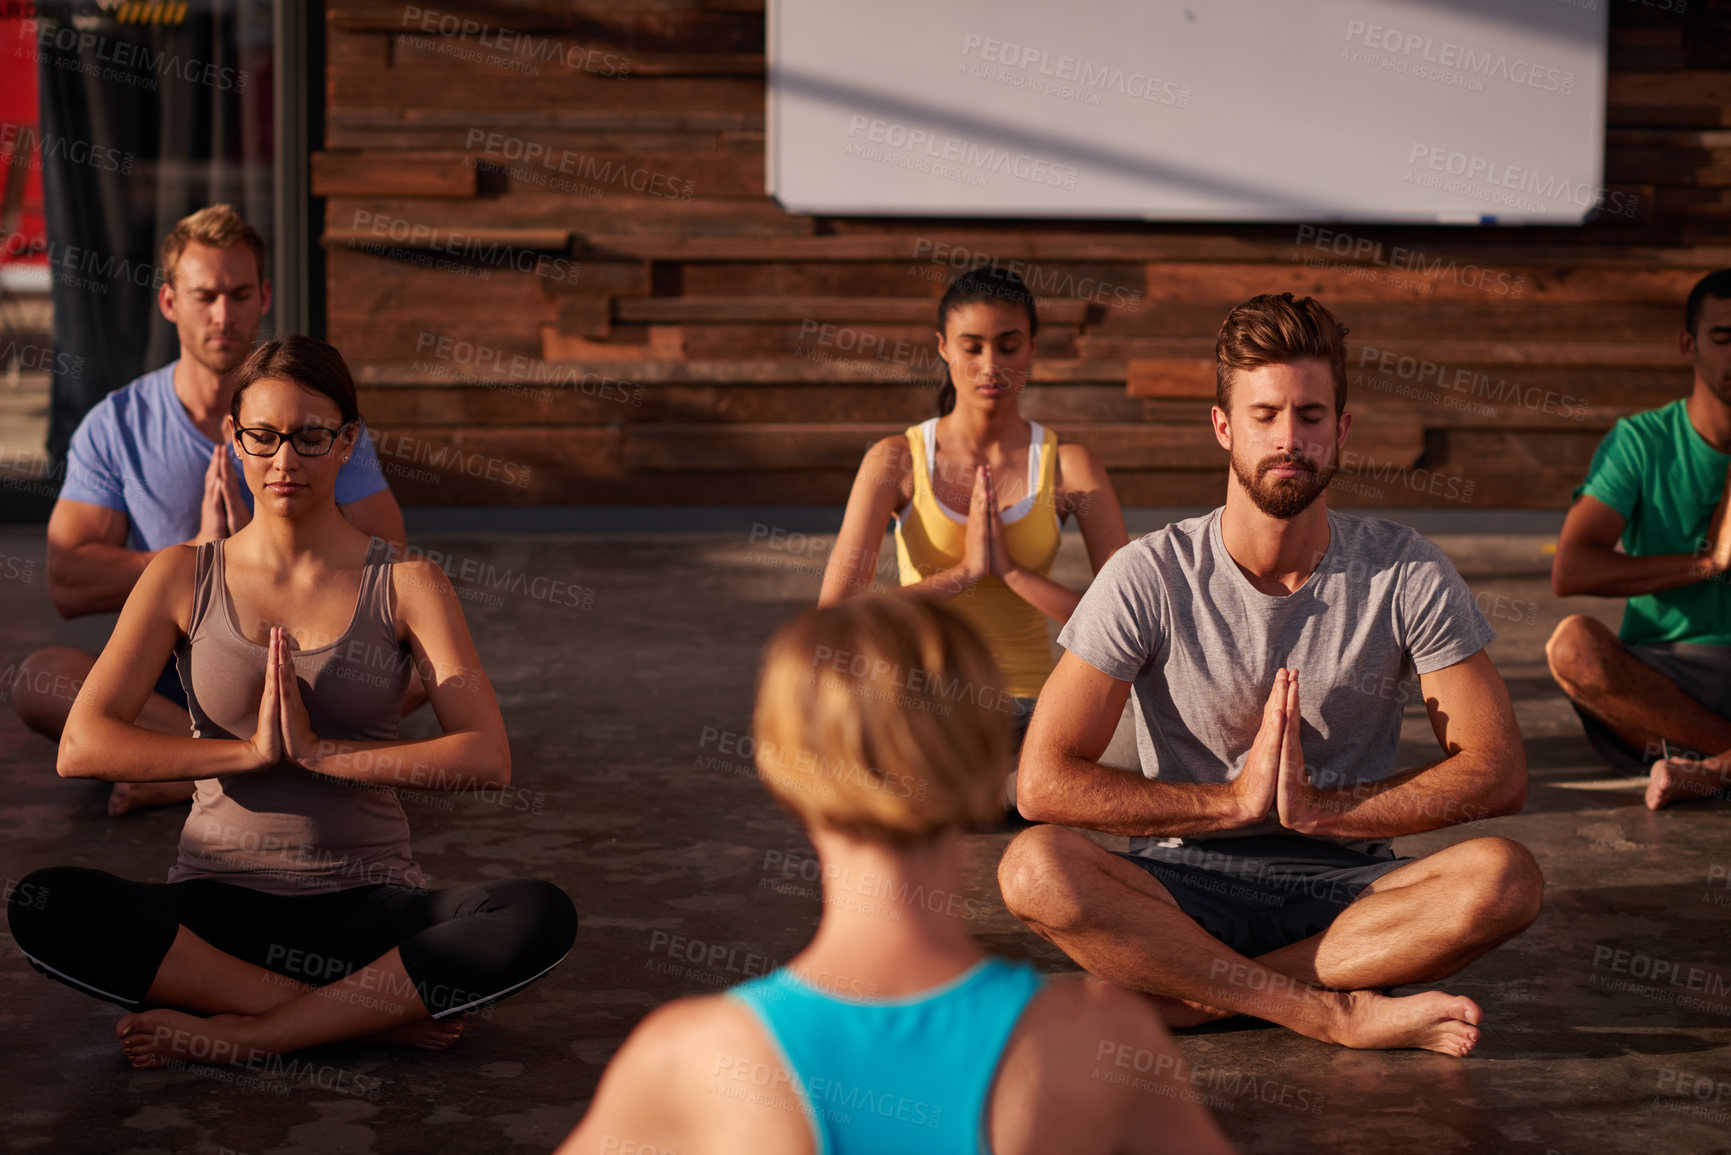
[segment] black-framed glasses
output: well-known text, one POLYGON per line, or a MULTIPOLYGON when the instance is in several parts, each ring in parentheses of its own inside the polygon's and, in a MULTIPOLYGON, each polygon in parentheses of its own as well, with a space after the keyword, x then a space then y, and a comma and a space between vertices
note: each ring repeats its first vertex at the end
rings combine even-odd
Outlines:
POLYGON ((263 427, 247 428, 235 426, 235 439, 244 453, 257 457, 273 457, 278 451, 283 441, 287 440, 301 457, 316 457, 328 454, 339 436, 352 422, 347 422, 335 428, 310 424, 294 431, 285 432, 263 427))

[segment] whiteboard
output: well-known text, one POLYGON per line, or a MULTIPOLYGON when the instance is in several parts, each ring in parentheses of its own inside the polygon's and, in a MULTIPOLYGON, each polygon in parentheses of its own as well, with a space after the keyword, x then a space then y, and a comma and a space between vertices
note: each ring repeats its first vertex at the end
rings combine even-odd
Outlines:
POLYGON ((1598 212, 1625 212, 1624 194, 1602 190, 1608 0, 768 0, 767 179, 772 196, 794 213, 1226 220, 1577 224, 1598 212))

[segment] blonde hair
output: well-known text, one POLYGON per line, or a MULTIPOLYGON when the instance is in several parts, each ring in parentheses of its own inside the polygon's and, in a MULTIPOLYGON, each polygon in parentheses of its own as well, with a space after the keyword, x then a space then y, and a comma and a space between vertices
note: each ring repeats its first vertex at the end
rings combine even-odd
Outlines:
POLYGON ((230 204, 218 203, 197 211, 179 221, 163 241, 161 249, 161 268, 172 282, 180 257, 189 243, 195 242, 226 250, 237 244, 245 244, 255 256, 259 280, 263 282, 266 272, 267 250, 263 237, 230 204))
POLYGON ((1336 414, 1344 413, 1347 390, 1345 338, 1349 332, 1322 303, 1309 296, 1296 300, 1291 292, 1257 295, 1232 309, 1218 333, 1216 347, 1217 369, 1216 405, 1230 413, 1232 377, 1235 371, 1311 358, 1327 362, 1334 384, 1336 414))
POLYGON ((805 823, 865 840, 901 845, 929 839, 954 826, 981 823, 1001 814, 1003 783, 1010 759, 1009 704, 989 649, 972 627, 952 611, 921 598, 873 594, 805 612, 779 630, 769 642, 759 680, 754 718, 755 758, 760 776, 773 796, 805 823))

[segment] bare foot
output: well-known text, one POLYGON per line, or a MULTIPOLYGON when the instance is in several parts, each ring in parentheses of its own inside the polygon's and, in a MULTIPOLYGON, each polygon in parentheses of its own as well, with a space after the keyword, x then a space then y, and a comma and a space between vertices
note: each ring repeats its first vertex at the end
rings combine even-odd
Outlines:
POLYGON ((445 1049, 457 1041, 464 1028, 463 1017, 442 1020, 426 1019, 363 1037, 358 1041, 409 1046, 435 1051, 445 1049))
POLYGON ((1716 793, 1724 788, 1726 776, 1721 770, 1719 761, 1712 758, 1699 761, 1681 758, 1670 758, 1657 760, 1652 766, 1645 796, 1646 807, 1655 811, 1675 801, 1693 799, 1716 793))
POLYGON ((125 1016, 116 1027, 125 1056, 136 1068, 162 1067, 176 1060, 213 1065, 253 1062, 271 1053, 258 1044, 257 1017, 229 1014, 200 1017, 173 1010, 158 1009, 125 1016))
POLYGON ((1470 998, 1429 991, 1397 999, 1363 990, 1343 993, 1345 1024, 1335 1032, 1335 1042, 1358 1049, 1427 1049, 1458 1057, 1467 1055, 1478 1042, 1482 1010, 1470 998))
POLYGON ((110 817, 117 817, 132 811, 168 805, 188 801, 193 796, 195 785, 192 781, 167 781, 163 782, 114 782, 107 804, 107 810, 110 817))

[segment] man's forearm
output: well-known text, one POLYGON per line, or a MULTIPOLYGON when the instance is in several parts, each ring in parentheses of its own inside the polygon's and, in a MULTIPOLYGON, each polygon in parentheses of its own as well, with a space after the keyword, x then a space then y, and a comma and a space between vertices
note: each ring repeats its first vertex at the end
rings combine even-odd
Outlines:
POLYGON ((1018 808, 1026 818, 1124 835, 1154 837, 1205 837, 1241 827, 1256 820, 1243 815, 1230 785, 1164 782, 1071 756, 1056 756, 1037 773, 1029 773, 1026 758, 1017 786, 1018 808))
POLYGON ((1305 809, 1309 819, 1290 825, 1296 832, 1314 836, 1362 839, 1393 838, 1516 812, 1524 805, 1526 793, 1524 773, 1514 782, 1504 767, 1485 755, 1462 753, 1427 766, 1408 770, 1384 780, 1332 789, 1309 789, 1305 809))
POLYGON ((1711 559, 1704 555, 1674 554, 1633 557, 1609 548, 1576 545, 1559 554, 1553 571, 1553 588, 1559 596, 1584 595, 1606 597, 1626 597, 1661 592, 1713 578, 1717 573, 1711 559))
POLYGON ((56 550, 51 557, 49 571, 49 592, 57 611, 65 618, 119 610, 157 551, 139 551, 105 543, 87 543, 64 551, 56 550))

